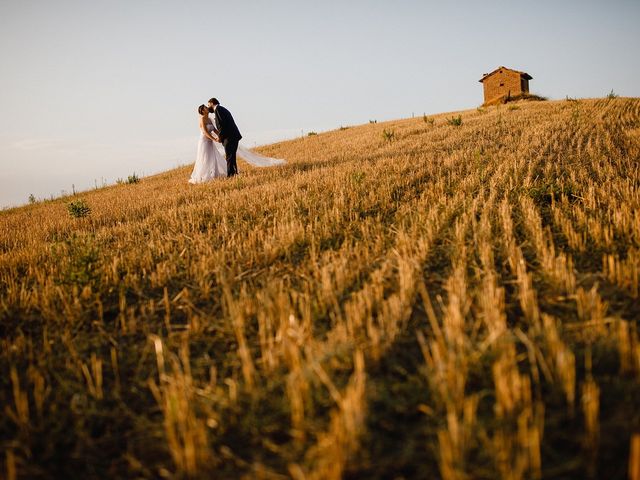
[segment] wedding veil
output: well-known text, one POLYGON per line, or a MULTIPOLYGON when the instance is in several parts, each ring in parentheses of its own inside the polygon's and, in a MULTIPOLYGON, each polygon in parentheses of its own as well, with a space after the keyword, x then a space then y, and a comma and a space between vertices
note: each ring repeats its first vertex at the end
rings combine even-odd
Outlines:
MULTIPOLYGON (((252 151, 246 148, 239 144, 237 153, 240 157, 248 163, 254 166, 259 167, 267 167, 279 165, 286 163, 284 159, 279 159, 263 156, 252 151)), ((222 154, 223 158, 225 155, 224 148, 222 144, 216 142, 215 145, 218 150, 222 154)))

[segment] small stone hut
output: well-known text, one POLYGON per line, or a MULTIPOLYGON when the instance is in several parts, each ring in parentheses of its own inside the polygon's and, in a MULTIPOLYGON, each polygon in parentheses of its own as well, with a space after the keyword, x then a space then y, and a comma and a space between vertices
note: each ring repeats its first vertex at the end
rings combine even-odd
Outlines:
POLYGON ((533 78, 527 73, 511 69, 502 66, 489 73, 483 75, 479 82, 483 84, 484 90, 484 105, 488 104, 497 103, 507 98, 524 95, 529 93, 529 81, 533 78))

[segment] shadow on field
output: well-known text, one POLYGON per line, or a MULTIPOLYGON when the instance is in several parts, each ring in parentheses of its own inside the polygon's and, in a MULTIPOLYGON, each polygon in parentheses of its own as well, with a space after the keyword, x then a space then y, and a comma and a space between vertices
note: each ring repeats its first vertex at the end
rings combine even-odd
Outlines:
MULTIPOLYGON (((424 361, 415 332, 428 330, 428 321, 422 301, 416 299, 411 317, 405 330, 385 353, 379 363, 369 368, 367 385, 368 411, 366 429, 357 458, 353 459, 346 471, 344 479, 354 480, 362 478, 373 479, 421 479, 436 478, 440 476, 437 458, 437 429, 443 419, 437 419, 424 413, 422 404, 431 404, 429 387, 421 371, 424 361)), ((444 284, 451 270, 450 253, 447 248, 447 238, 441 236, 424 266, 424 276, 437 317, 442 315, 435 295, 445 297, 444 284)))

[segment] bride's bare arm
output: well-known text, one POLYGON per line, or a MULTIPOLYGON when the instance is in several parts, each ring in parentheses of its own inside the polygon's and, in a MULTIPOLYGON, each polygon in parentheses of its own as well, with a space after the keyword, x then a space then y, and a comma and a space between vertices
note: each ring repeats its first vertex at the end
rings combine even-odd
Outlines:
POLYGON ((211 135, 211 134, 206 127, 206 125, 204 119, 205 118, 201 118, 200 121, 200 126, 201 130, 206 137, 213 141, 218 141, 218 139, 211 135))

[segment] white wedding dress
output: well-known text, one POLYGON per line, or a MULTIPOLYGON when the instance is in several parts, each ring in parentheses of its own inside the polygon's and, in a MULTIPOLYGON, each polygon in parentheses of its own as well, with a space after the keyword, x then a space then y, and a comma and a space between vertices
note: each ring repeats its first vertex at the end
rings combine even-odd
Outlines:
MULTIPOLYGON (((227 176, 227 168, 224 149, 223 145, 217 142, 213 142, 202 132, 199 140, 196 160, 189 183, 194 184, 206 182, 213 179, 227 176)), ((285 160, 262 156, 240 145, 239 144, 237 155, 248 163, 258 167, 266 167, 278 165, 285 163, 285 160)), ((207 123, 206 126, 211 134, 214 128, 213 123, 207 123)))
MULTIPOLYGON (((196 160, 189 183, 195 184, 205 182, 220 177, 226 177, 227 168, 224 154, 220 154, 213 141, 207 137, 202 130, 198 144, 196 160)), ((213 129, 213 125, 207 122, 206 126, 210 133, 213 129)))

